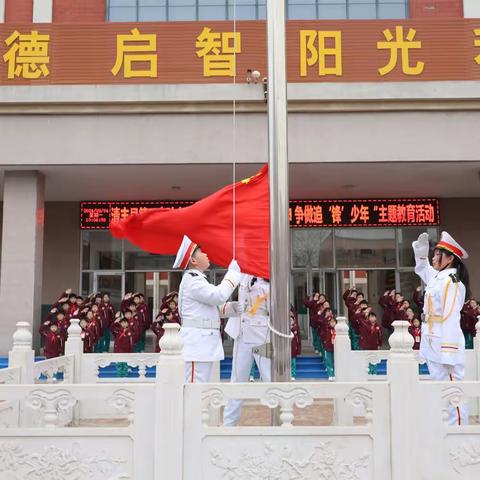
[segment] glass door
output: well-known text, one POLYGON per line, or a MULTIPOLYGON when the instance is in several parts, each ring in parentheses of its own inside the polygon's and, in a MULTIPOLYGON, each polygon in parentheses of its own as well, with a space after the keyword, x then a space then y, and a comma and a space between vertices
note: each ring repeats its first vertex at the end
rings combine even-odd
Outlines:
POLYGON ((382 317, 383 312, 378 302, 385 291, 395 288, 395 269, 375 270, 358 270, 339 270, 339 290, 340 306, 339 313, 345 316, 347 315, 345 304, 341 297, 346 290, 354 288, 362 292, 380 321, 382 317))
POLYGON ((110 294, 111 302, 115 309, 118 310, 120 306, 122 295, 123 288, 122 281, 123 277, 121 273, 104 273, 94 272, 93 291, 102 293, 105 292, 110 294))
POLYGON ((310 334, 308 315, 308 311, 304 304, 304 299, 308 292, 308 276, 306 271, 292 271, 291 283, 292 293, 291 298, 291 302, 296 310, 301 331, 302 339, 308 339, 310 334))

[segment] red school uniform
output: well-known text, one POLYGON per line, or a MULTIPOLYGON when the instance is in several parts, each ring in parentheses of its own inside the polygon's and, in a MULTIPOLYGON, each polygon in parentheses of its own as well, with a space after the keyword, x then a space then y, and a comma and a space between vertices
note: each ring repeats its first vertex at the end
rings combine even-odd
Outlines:
POLYGON ((120 322, 113 322, 111 329, 113 334, 115 338, 114 343, 114 353, 132 353, 134 344, 133 339, 133 335, 132 330, 130 326, 123 328, 120 324, 120 322))
POLYGON ((421 327, 416 327, 412 325, 408 328, 409 333, 411 334, 414 339, 414 343, 413 348, 415 350, 419 350, 420 346, 421 336, 421 327))
POLYGON ((359 343, 360 349, 365 350, 378 350, 382 343, 383 339, 382 330, 378 324, 369 322, 367 319, 363 319, 359 326, 360 337, 359 338, 359 343))

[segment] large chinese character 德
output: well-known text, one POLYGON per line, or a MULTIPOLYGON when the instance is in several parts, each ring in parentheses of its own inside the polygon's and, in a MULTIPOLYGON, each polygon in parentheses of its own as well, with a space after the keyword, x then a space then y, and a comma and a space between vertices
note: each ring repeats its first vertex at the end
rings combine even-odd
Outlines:
MULTIPOLYGON (((474 46, 476 47, 480 47, 480 34, 480 29, 475 29, 474 32, 475 36, 479 37, 479 38, 475 39, 474 42, 474 46)), ((475 58, 475 62, 480 65, 480 54, 478 54, 475 58)))
POLYGON ((343 75, 342 55, 342 36, 341 31, 330 31, 300 30, 300 75, 306 78, 308 68, 318 63, 318 76, 332 75, 339 76, 343 75), (331 46, 327 46, 327 38, 333 42, 331 46), (327 66, 327 59, 331 58, 331 66, 327 66), (315 44, 318 39, 318 45, 315 44))
POLYGON ((416 33, 415 29, 410 28, 406 37, 404 35, 403 26, 396 26, 396 33, 395 38, 390 29, 383 30, 383 34, 386 40, 377 42, 377 49, 390 49, 390 59, 388 64, 378 69, 381 76, 385 76, 391 72, 396 68, 398 61, 398 53, 401 52, 401 58, 402 72, 407 75, 418 75, 422 73, 425 66, 424 62, 418 61, 415 66, 410 66, 409 53, 411 49, 422 49, 422 41, 414 41, 416 33))
POLYGON ((35 30, 28 34, 21 34, 16 30, 4 41, 9 49, 3 56, 4 63, 8 63, 8 70, 7 75, 8 79, 13 79, 16 77, 27 79, 37 79, 42 76, 45 77, 50 74, 48 67, 50 60, 48 53, 50 34, 40 34, 35 30))
POLYGON ((209 27, 204 27, 202 31, 198 36, 196 41, 197 55, 199 58, 203 58, 203 73, 205 77, 218 76, 228 76, 233 77, 236 72, 236 54, 241 53, 241 36, 240 32, 213 32, 209 27))
POLYGON ((117 76, 123 65, 123 74, 124 78, 157 78, 157 38, 156 34, 141 34, 137 28, 133 28, 129 34, 121 34, 117 35, 117 45, 116 62, 111 71, 114 76, 117 76), (139 68, 133 68, 135 64, 139 68))

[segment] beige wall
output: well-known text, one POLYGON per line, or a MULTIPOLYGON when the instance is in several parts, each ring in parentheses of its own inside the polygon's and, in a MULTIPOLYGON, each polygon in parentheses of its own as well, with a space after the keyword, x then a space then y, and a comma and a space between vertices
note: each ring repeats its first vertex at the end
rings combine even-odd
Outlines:
POLYGON ((469 271, 472 293, 476 298, 480 298, 480 250, 479 246, 480 234, 480 198, 448 199, 441 200, 440 206, 441 218, 441 228, 448 231, 469 253, 470 257, 466 262, 469 271))
POLYGON ((47 202, 45 206, 45 229, 42 304, 50 304, 55 301, 60 293, 70 287, 78 293, 79 285, 80 251, 79 204, 75 202, 47 202))

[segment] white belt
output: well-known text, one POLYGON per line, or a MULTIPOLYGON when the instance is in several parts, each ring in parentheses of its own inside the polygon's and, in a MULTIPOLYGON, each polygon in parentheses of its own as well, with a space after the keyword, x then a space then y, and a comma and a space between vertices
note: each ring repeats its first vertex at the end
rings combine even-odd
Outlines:
POLYGON ((182 319, 182 327, 190 328, 207 329, 220 329, 221 324, 220 319, 182 319))

